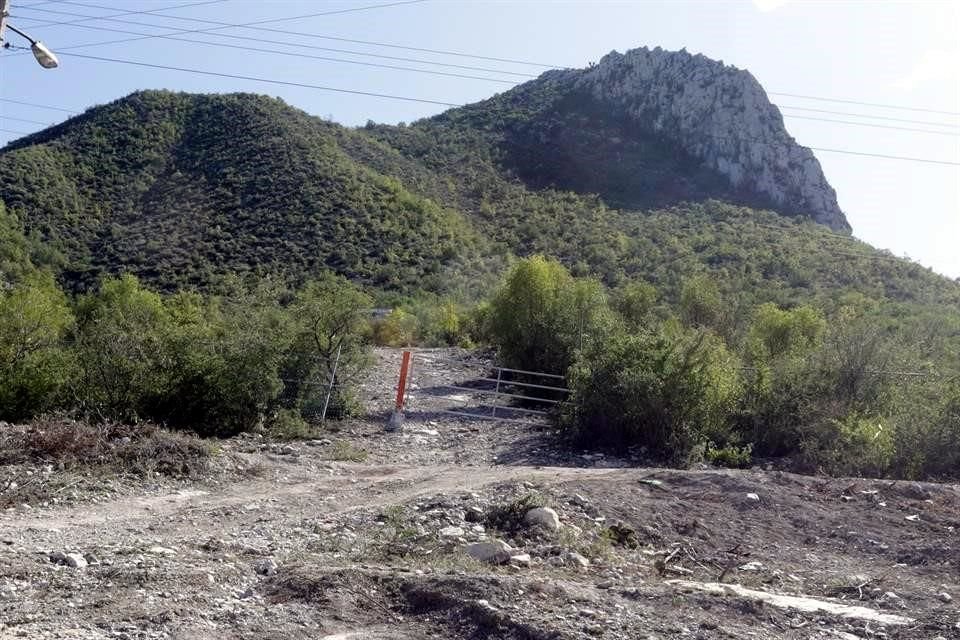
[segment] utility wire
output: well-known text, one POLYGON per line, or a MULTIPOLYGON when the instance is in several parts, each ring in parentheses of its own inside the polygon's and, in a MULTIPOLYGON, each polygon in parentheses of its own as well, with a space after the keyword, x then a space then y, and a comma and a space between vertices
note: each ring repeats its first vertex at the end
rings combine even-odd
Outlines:
MULTIPOLYGON (((511 59, 470 54, 458 52, 406 46, 387 43, 337 37, 257 26, 270 22, 278 22, 282 20, 290 20, 327 14, 314 14, 309 16, 236 24, 196 18, 188 18, 176 16, 162 16, 168 19, 186 20, 191 22, 218 25, 214 28, 177 31, 168 35, 173 35, 185 33, 207 33, 221 29, 232 28, 241 28, 261 32, 279 33, 286 35, 294 35, 312 38, 376 46, 458 57, 468 58, 547 68, 559 68, 554 65, 511 59)), ((90 8, 97 8, 114 11, 113 7, 64 1, 58 3, 90 8)), ((394 5, 379 5, 385 7, 394 5)))
MULTIPOLYGON (((61 22, 49 21, 34 25, 35 27, 58 26, 68 26, 82 22, 100 20, 109 17, 131 15, 151 14, 180 9, 214 4, 218 4, 230 1, 231 0, 202 0, 204 1, 165 7, 157 9, 147 10, 138 10, 124 11, 108 16, 93 16, 85 15, 83 19, 69 22, 61 22)), ((18 4, 15 8, 17 11, 27 9, 47 13, 61 14, 65 12, 52 9, 36 9, 42 4, 50 4, 48 3, 41 3, 33 5, 22 5, 18 4)), ((29 18, 17 15, 13 17, 34 20, 34 18, 29 18)), ((84 14, 64 14, 79 17, 84 14)))
POLYGON ((933 134, 944 136, 960 137, 960 133, 923 129, 871 123, 866 123, 838 120, 818 117, 787 114, 782 114, 788 118, 825 122, 855 126, 876 128, 933 134))
MULTIPOLYGON (((436 71, 393 65, 360 61, 264 48, 238 45, 177 37, 166 35, 153 35, 127 30, 87 25, 74 24, 69 26, 88 29, 138 35, 201 45, 272 54, 304 59, 314 59, 324 61, 425 74, 476 80, 513 85, 517 82, 512 80, 470 75, 460 73, 436 71)), ((85 47, 89 45, 76 45, 78 46, 57 47, 59 52, 85 47)), ((249 38, 238 38, 244 41, 249 43, 249 38)))
POLYGON ((806 147, 812 150, 822 152, 846 154, 860 156, 906 161, 953 166, 960 166, 960 162, 945 161, 892 155, 862 152, 834 149, 814 147, 806 147))
POLYGON ((0 128, 0 132, 14 134, 23 136, 28 135, 32 135, 32 133, 22 131, 3 128, 0 128))
MULTIPOLYGON (((50 22, 32 25, 33 28, 56 25, 88 29, 98 31, 138 35, 139 37, 73 45, 57 46, 57 52, 82 48, 95 47, 139 41, 150 38, 157 38, 217 46, 229 47, 231 45, 205 40, 187 39, 172 37, 181 34, 187 34, 197 32, 189 30, 178 30, 163 34, 145 34, 133 31, 79 24, 91 20, 100 20, 153 28, 171 29, 166 25, 160 25, 128 20, 114 20, 110 15, 60 23, 50 22)), ((266 40, 271 44, 275 44, 299 49, 345 53, 350 55, 416 63, 439 67, 488 72, 524 78, 536 78, 536 75, 486 67, 452 64, 416 58, 378 54, 366 52, 273 40, 266 40)), ((250 49, 251 37, 218 33, 213 35, 217 37, 242 41, 245 45, 242 49, 250 49)), ((299 55, 288 52, 265 49, 256 49, 261 51, 286 55, 299 55)), ((317 58, 339 62, 358 63, 353 61, 330 58, 317 58)), ((19 19, 34 21, 39 19, 18 15, 19 19)), ((67 15, 80 16, 85 14, 71 13, 56 11, 67 15)), ((171 19, 177 16, 163 16, 171 19)), ((316 56, 300 55, 308 58, 316 56)))
POLYGON ((822 97, 778 92, 766 92, 770 95, 788 97, 812 100, 856 105, 898 110, 913 111, 940 114, 945 115, 960 116, 960 112, 901 106, 867 102, 863 102, 843 99, 827 98, 822 97))
POLYGON ((946 127, 960 129, 960 124, 945 123, 897 118, 839 111, 800 107, 792 105, 775 105, 781 110, 785 109, 808 112, 823 113, 848 117, 854 117, 888 121, 946 127))
POLYGON ((4 115, 0 114, 0 120, 8 120, 22 122, 32 124, 41 125, 45 127, 54 126, 55 123, 46 122, 27 119, 9 116, 4 115))
POLYGON ((452 107, 463 106, 459 104, 440 101, 366 91, 347 89, 318 85, 235 74, 231 74, 133 61, 74 53, 61 54, 64 56, 159 69, 169 70, 211 76, 245 80, 280 85, 367 96, 452 107))
POLYGON ((0 97, 0 102, 11 103, 26 106, 51 110, 68 113, 69 114, 76 115, 80 112, 60 107, 39 104, 35 103, 0 97))

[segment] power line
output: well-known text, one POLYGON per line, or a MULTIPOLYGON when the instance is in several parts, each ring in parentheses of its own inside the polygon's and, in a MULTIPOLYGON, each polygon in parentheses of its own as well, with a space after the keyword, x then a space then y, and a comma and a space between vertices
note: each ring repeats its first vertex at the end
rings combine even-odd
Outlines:
MULTIPOLYGON (((191 39, 159 34, 155 35, 126 30, 75 24, 69 26, 95 30, 138 35, 139 36, 154 37, 174 41, 248 51, 254 51, 291 57, 311 59, 340 63, 418 73, 484 81, 514 85, 516 81, 504 79, 470 75, 460 73, 436 71, 393 65, 360 61, 264 48, 254 48, 249 45, 245 46, 202 40, 191 39)), ((92 45, 75 45, 77 46, 58 47, 58 52, 87 47, 92 45)), ((239 39, 249 43, 249 38, 238 37, 239 39)), ((142 38, 132 38, 137 41, 142 38)))
POLYGON ((944 136, 960 137, 960 133, 923 129, 871 123, 864 123, 824 118, 789 114, 783 114, 787 118, 826 122, 855 126, 876 128, 933 134, 944 136))
POLYGON ((925 108, 911 107, 857 101, 796 94, 779 92, 766 92, 770 95, 789 97, 812 100, 856 105, 898 110, 913 111, 956 116, 960 116, 960 112, 929 109, 925 108))
MULTIPOLYGON (((155 13, 199 6, 224 3, 231 0, 204 0, 200 2, 195 2, 149 10, 139 10, 123 11, 107 17, 130 15, 152 14, 155 13)), ((80 22, 100 20, 105 16, 85 16, 83 20, 78 20, 65 23, 52 21, 48 22, 42 22, 34 27, 58 26, 63 26, 75 24, 80 22)), ((16 10, 30 9, 40 12, 60 14, 65 12, 50 9, 37 9, 37 7, 43 4, 49 4, 55 0, 51 0, 51 2, 43 2, 32 5, 17 5, 16 10)), ((71 14, 78 17, 82 14, 71 14)), ((57 4, 68 4, 61 2, 57 4)), ((22 16, 16 16, 18 19, 22 16)))
POLYGON ((60 107, 45 105, 5 98, 0 98, 0 102, 4 102, 33 107, 63 112, 74 115, 78 114, 80 112, 60 107))
POLYGON ((23 122, 25 123, 41 125, 45 127, 54 125, 54 123, 33 120, 15 117, 3 115, 0 115, 0 120, 9 120, 23 122))
POLYGON ((64 56, 159 69, 191 73, 202 75, 244 80, 280 85, 367 96, 452 107, 463 106, 455 103, 373 92, 286 81, 235 74, 231 74, 133 61, 74 53, 63 53, 64 56))
POLYGON ((789 109, 798 111, 822 113, 851 117, 855 117, 897 122, 928 125, 929 126, 937 126, 953 128, 960 128, 960 124, 956 124, 916 120, 889 117, 830 110, 800 107, 791 105, 775 105, 780 109, 789 109))
MULTIPOLYGON (((93 20, 102 20, 144 27, 169 29, 169 26, 128 20, 116 20, 111 16, 89 16, 81 20, 62 22, 49 22, 33 25, 34 28, 55 25, 89 29, 99 31, 129 34, 133 34, 139 37, 56 47, 58 51, 70 50, 80 48, 95 47, 139 41, 150 38, 159 38, 210 45, 229 47, 224 43, 217 43, 206 40, 180 39, 172 36, 201 32, 205 30, 178 30, 163 34, 145 34, 133 31, 77 24, 93 20)), ((364 57, 417 63, 433 66, 485 72, 535 79, 536 75, 486 67, 453 64, 415 58, 377 54, 366 52, 273 40, 267 42, 293 48, 334 52, 364 57)), ((216 37, 237 40, 246 43, 245 49, 249 48, 250 38, 246 36, 239 36, 217 32, 216 37)), ((165 18, 187 20, 194 23, 195 19, 176 16, 161 16, 165 18)), ((75 16, 87 16, 71 12, 51 11, 53 13, 75 16)), ((262 50, 266 52, 296 55, 289 52, 262 50)), ((22 19, 35 21, 39 19, 25 16, 18 16, 22 19)), ((332 59, 332 61, 355 62, 332 59)))
MULTIPOLYGON (((235 24, 211 20, 173 16, 161 16, 167 19, 183 20, 198 23, 219 25, 215 28, 176 31, 166 35, 175 35, 189 33, 207 33, 221 29, 230 28, 239 28, 262 32, 278 33, 286 35, 294 35, 312 38, 391 48, 443 55, 547 68, 561 68, 554 65, 512 59, 470 54, 459 52, 406 46, 387 43, 337 37, 257 26, 270 22, 276 22, 280 20, 264 21, 235 24)), ((111 7, 73 2, 64 0, 58 4, 66 4, 88 8, 96 8, 108 10, 115 10, 111 7)), ((285 18, 281 20, 290 20, 326 14, 313 14, 309 16, 301 16, 293 18, 285 18)), ((141 26, 153 26, 164 27, 156 25, 149 25, 141 23, 141 26)), ((379 5, 383 7, 394 5, 379 5)))
POLYGON ((25 136, 26 135, 32 135, 31 132, 26 132, 22 131, 3 128, 0 128, 0 132, 8 133, 25 136))
POLYGON ((823 148, 813 147, 806 147, 815 151, 846 154, 861 156, 889 159, 942 165, 955 166, 960 166, 960 162, 933 160, 920 158, 899 156, 882 154, 823 148))

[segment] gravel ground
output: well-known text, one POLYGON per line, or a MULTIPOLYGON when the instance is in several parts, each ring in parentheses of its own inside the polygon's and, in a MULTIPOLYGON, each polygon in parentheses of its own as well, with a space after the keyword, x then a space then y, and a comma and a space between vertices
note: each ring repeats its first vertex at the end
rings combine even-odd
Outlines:
POLYGON ((471 639, 692 638, 899 639, 960 637, 960 551, 960 489, 957 485, 809 477, 772 470, 671 470, 643 467, 634 451, 619 457, 566 449, 546 426, 449 417, 443 409, 478 411, 472 396, 443 386, 471 386, 489 373, 482 357, 453 349, 417 352, 404 432, 383 433, 394 395, 400 352, 383 349, 363 392, 368 418, 342 422, 308 440, 285 443, 250 436, 221 442, 208 470, 191 481, 87 474, 50 468, 0 469, 0 477, 39 478, 53 490, 0 511, 0 638, 351 639, 356 640, 471 639), (524 521, 528 510, 547 506, 556 513, 537 526, 524 521), (501 550, 497 565, 477 558, 482 542, 501 550), (774 596, 807 596, 810 601, 774 602, 774 596))

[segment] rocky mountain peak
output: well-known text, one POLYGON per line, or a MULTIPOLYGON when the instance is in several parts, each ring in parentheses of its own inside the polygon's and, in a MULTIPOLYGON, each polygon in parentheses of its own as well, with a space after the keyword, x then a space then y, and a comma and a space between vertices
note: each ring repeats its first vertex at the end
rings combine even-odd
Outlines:
POLYGON ((679 144, 682 148, 728 179, 734 188, 753 192, 768 199, 784 212, 806 215, 836 231, 849 232, 850 227, 837 202, 835 191, 826 180, 819 162, 810 150, 801 146, 787 133, 780 112, 768 99, 763 87, 750 73, 700 55, 692 55, 685 51, 671 52, 658 48, 639 48, 623 53, 611 52, 590 68, 574 72, 559 72, 578 89, 588 91, 597 101, 625 110, 642 128, 679 144))

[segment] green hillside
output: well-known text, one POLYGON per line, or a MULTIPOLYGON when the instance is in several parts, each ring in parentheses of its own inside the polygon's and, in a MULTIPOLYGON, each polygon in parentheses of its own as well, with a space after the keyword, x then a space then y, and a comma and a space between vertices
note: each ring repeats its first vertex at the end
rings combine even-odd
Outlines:
POLYGON ((559 257, 580 273, 595 272, 613 286, 624 278, 644 277, 671 293, 684 276, 701 271, 715 272, 730 290, 749 289, 752 297, 827 297, 838 287, 904 302, 957 304, 958 286, 924 269, 874 252, 869 246, 819 227, 716 202, 738 200, 719 177, 699 169, 690 158, 614 123, 583 115, 585 106, 555 95, 549 83, 530 83, 508 94, 410 126, 368 126, 355 131, 315 118, 271 98, 241 94, 208 96, 153 91, 137 93, 12 144, 0 153, 0 196, 26 232, 62 254, 64 281, 73 289, 88 289, 103 274, 129 272, 160 288, 204 287, 228 273, 281 273, 296 279, 330 268, 374 287, 393 291, 476 292, 514 256, 544 253, 559 257), (613 154, 598 141, 628 140, 622 155, 613 154), (567 155, 552 152, 561 143, 567 155))

